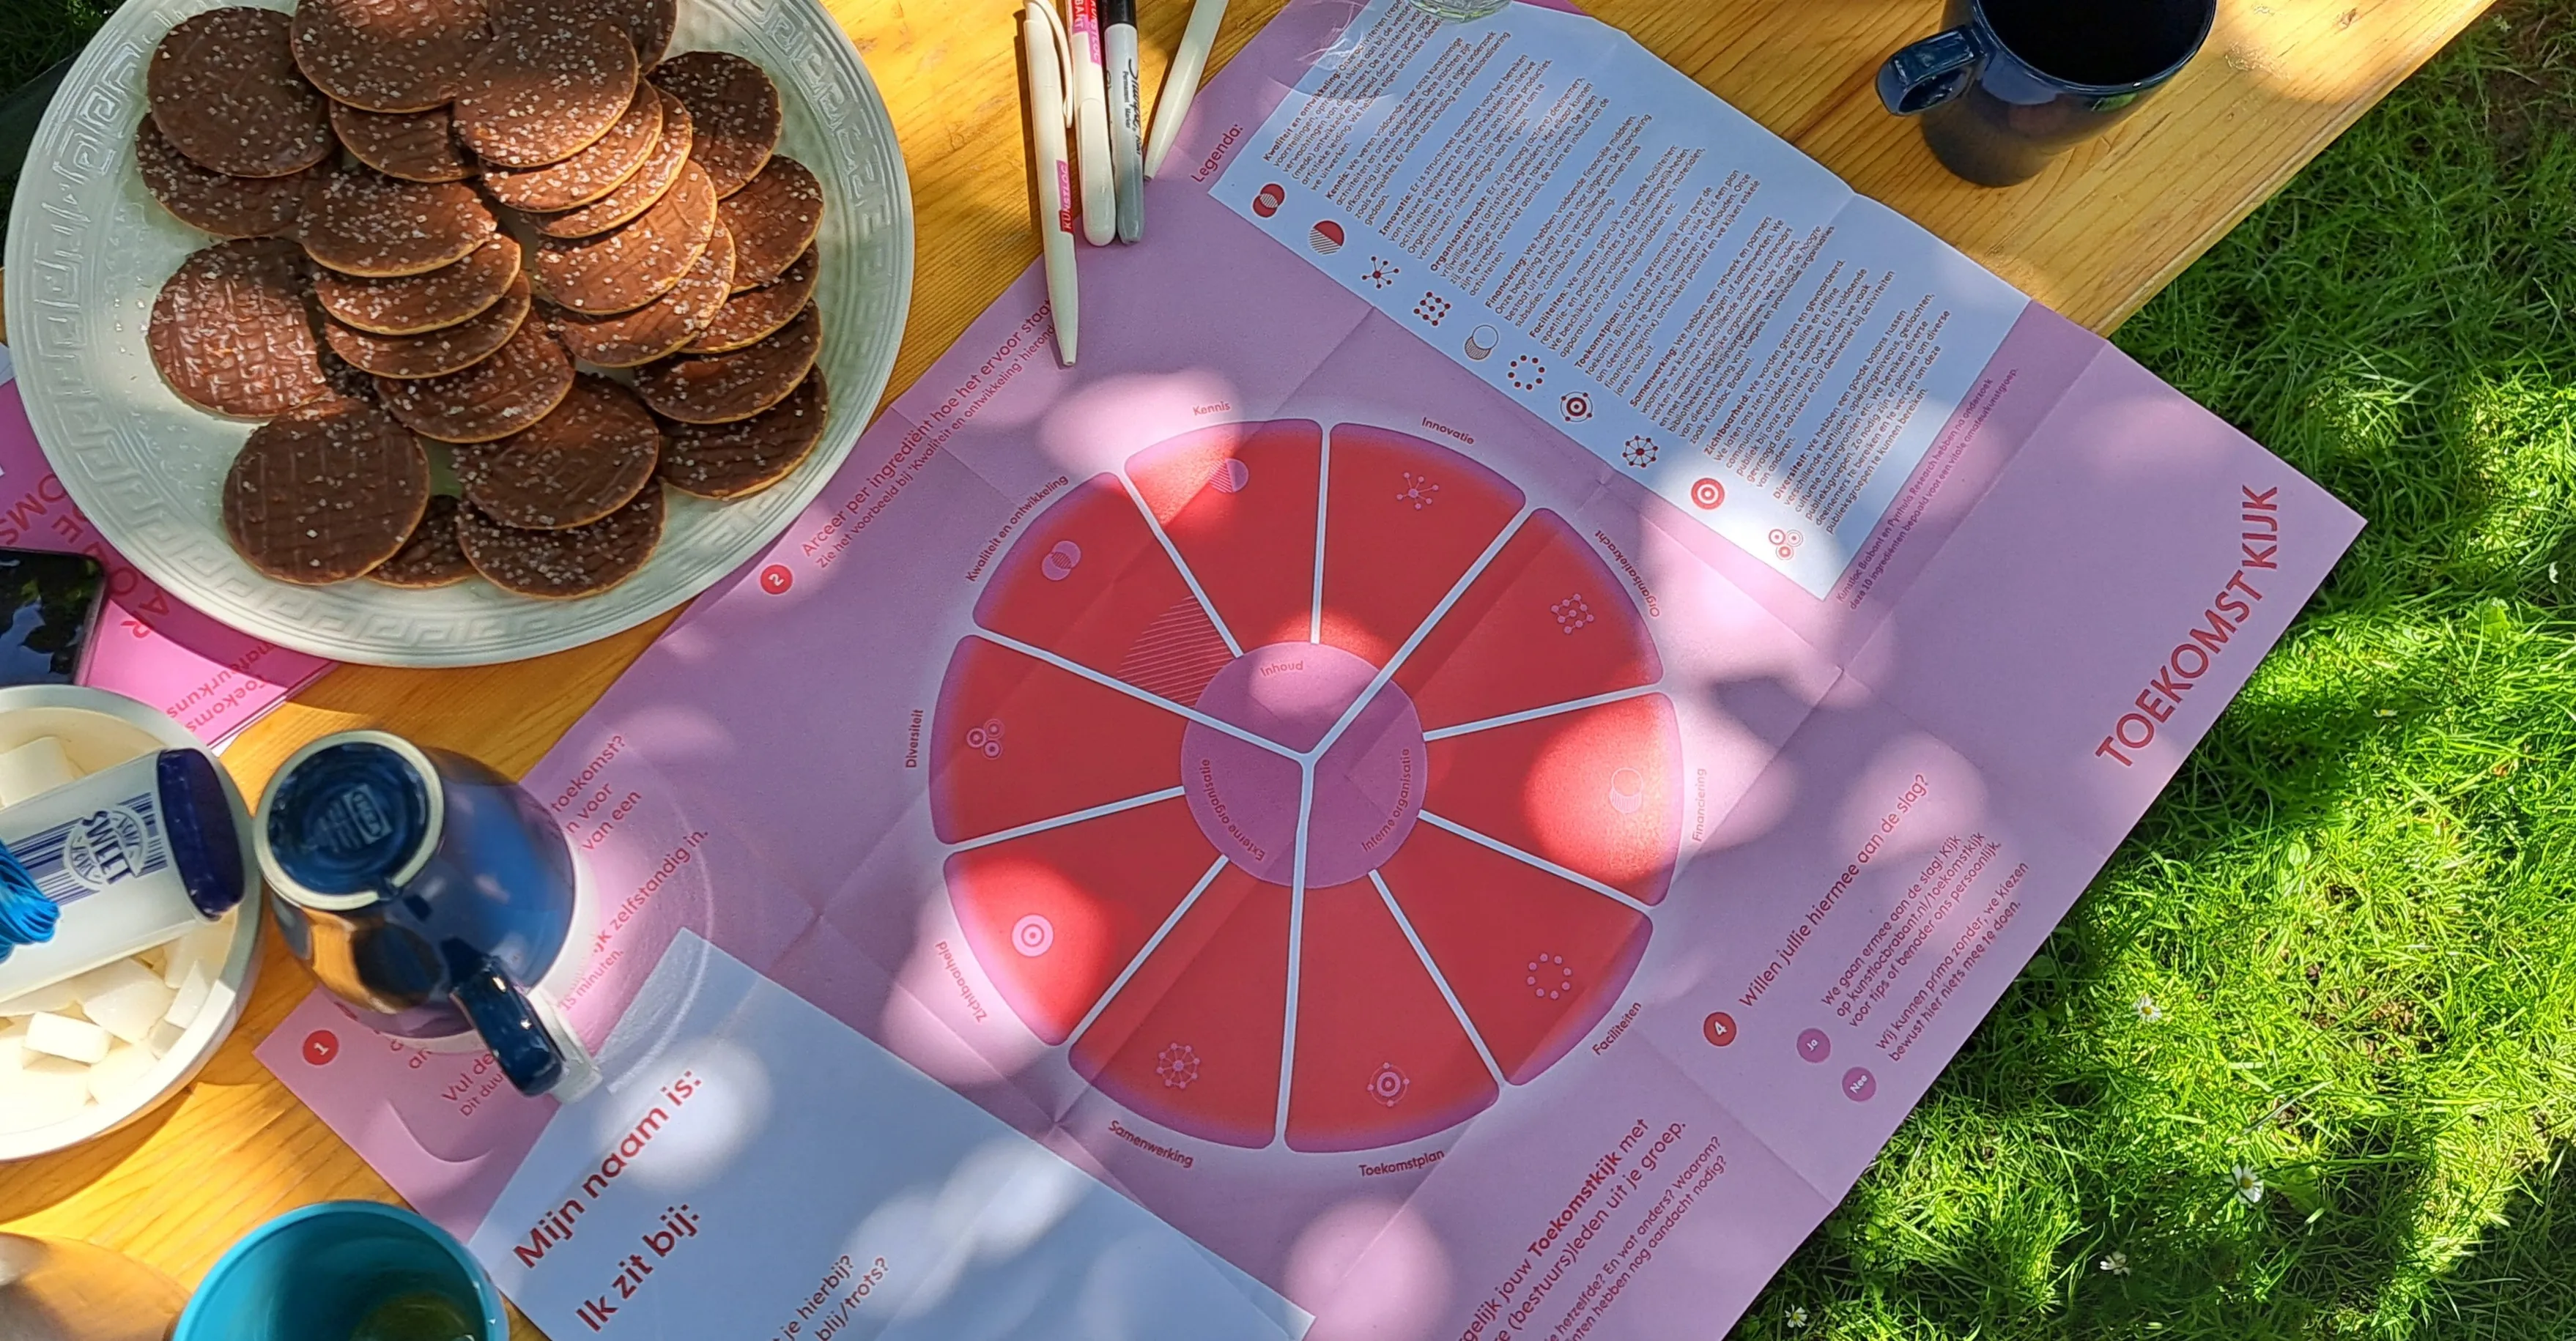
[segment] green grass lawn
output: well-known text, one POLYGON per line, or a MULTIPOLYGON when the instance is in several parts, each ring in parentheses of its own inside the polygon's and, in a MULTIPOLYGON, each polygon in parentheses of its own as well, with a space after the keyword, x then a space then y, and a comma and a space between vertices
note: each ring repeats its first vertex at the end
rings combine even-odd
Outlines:
POLYGON ((2508 3, 2367 118, 2118 334, 2120 345, 2339 494, 2371 523, 2330 584, 1858 1188, 1758 1303, 1740 1334, 1760 1338, 2576 1338, 2576 585, 2576 0, 2508 3), (2266 1184, 2258 1203, 2230 1187, 2240 1165, 2266 1184))
MULTIPOLYGON (((1774 1284, 1739 1331, 1748 1338, 2438 1338, 2576 1341, 2576 618, 2576 226, 2576 0, 2516 0, 2393 96, 2121 332, 2121 345, 2344 497, 2372 523, 2328 587, 1854 1193, 1774 1284), (2264 1183, 2251 1202, 2231 1182, 2240 1166, 2264 1183)), ((77 45, 106 0, 0 0, 0 87, 31 76, 77 45)))
POLYGON ((116 6, 116 0, 0 0, 0 94, 15 88, 58 61, 74 53, 116 6))

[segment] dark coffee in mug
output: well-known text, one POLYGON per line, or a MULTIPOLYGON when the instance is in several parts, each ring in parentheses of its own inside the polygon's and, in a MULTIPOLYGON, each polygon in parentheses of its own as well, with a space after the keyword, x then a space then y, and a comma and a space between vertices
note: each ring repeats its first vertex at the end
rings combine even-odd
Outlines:
POLYGON ((1987 0, 1984 9, 1999 43, 2035 70, 2071 83, 2098 86, 2126 85, 2149 79, 2184 62, 2199 41, 2201 0, 2146 0, 2145 4, 2075 0, 1987 0))
POLYGON ((1938 158, 1957 175, 1983 185, 2008 185, 2029 179, 2063 148, 2106 130, 2181 71, 2205 41, 2215 18, 2216 0, 1947 0, 1947 30, 1912 44, 1889 59, 1877 76, 1878 92, 1891 113, 1924 116, 1924 137, 1938 158))

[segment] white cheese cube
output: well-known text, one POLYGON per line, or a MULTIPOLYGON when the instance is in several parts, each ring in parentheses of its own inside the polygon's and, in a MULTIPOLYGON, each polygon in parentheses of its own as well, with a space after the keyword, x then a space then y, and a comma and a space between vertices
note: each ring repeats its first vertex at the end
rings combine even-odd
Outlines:
POLYGON ((0 755, 0 806, 12 805, 77 780, 82 774, 69 758, 62 741, 58 737, 40 736, 0 755))
POLYGON ((211 993, 211 981, 203 966, 191 964, 161 1017, 164 1022, 183 1030, 193 1024, 204 1008, 211 993))
POLYGON ((30 1018, 25 1045, 34 1052, 82 1064, 93 1064, 103 1059, 112 1045, 111 1034, 97 1024, 64 1015, 41 1013, 30 1018))
POLYGON ((87 1079, 89 1095, 104 1105, 120 1105, 141 1097, 136 1091, 159 1059, 144 1047, 121 1045, 111 1049, 104 1059, 90 1068, 87 1079))
POLYGON ((163 983, 174 988, 179 987, 191 965, 202 967, 209 980, 219 978, 230 950, 237 912, 216 921, 197 928, 166 946, 167 960, 162 973, 163 983))
POLYGON ((48 1126, 76 1115, 88 1103, 88 1066, 49 1056, 37 1056, 15 1071, 0 1071, 0 1132, 15 1132, 48 1126))
POLYGON ((129 959, 107 965, 78 978, 80 1008, 89 1019, 126 1043, 139 1043, 173 1003, 174 991, 136 961, 129 959))

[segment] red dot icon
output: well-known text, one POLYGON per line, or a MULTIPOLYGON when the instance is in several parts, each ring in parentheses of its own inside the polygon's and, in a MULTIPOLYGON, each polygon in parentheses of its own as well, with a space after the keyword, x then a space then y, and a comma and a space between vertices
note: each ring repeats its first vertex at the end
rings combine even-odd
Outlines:
POLYGON ((302 1046, 303 1055, 309 1064, 319 1066, 327 1064, 335 1058, 339 1049, 339 1042, 334 1033, 326 1029, 313 1031, 304 1040, 302 1046))
POLYGON ((1690 492, 1692 504, 1703 510, 1715 510, 1724 504, 1726 493, 1721 482, 1713 478, 1704 477, 1695 481, 1690 492))
POLYGON ((1704 1019, 1703 1032, 1707 1040, 1712 1046, 1723 1047, 1729 1046, 1736 1040, 1738 1032, 1736 1022, 1728 1012, 1720 1011, 1709 1015, 1704 1019))
POLYGON ((794 579, 791 571, 785 565, 773 564, 763 569, 760 575, 760 585, 765 592, 774 595, 784 594, 792 587, 794 579))

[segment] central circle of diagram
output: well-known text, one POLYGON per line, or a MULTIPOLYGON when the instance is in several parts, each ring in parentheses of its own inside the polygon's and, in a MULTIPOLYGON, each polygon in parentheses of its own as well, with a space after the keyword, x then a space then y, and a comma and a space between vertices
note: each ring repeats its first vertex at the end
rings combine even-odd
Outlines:
MULTIPOLYGON (((1464 450, 1375 425, 1284 420, 1206 427, 1144 448, 1098 474, 1032 480, 967 572, 975 606, 916 736, 955 934, 935 940, 940 968, 972 1009, 959 1037, 1027 1067, 1027 1036, 1150 1139, 1317 1153, 1400 1147, 1456 1127, 1579 1051, 1620 1005, 1673 879, 1692 778, 1647 610, 1657 542, 1611 510, 1578 520, 1532 502, 1491 460, 1514 459, 1505 443, 1464 450)), ((1587 499, 1590 477, 1553 486, 1587 499)))
POLYGON ((1312 763, 1311 794, 1301 760, 1195 720, 1183 735, 1184 780, 1191 813, 1213 847, 1257 878, 1277 886, 1296 883, 1302 810, 1306 885, 1322 888, 1360 879, 1400 850, 1420 814, 1425 748, 1420 717, 1408 695, 1390 682, 1363 703, 1381 668, 1345 650, 1317 643, 1278 643, 1253 650, 1225 665, 1200 694, 1197 710, 1301 756, 1324 747, 1312 763))

